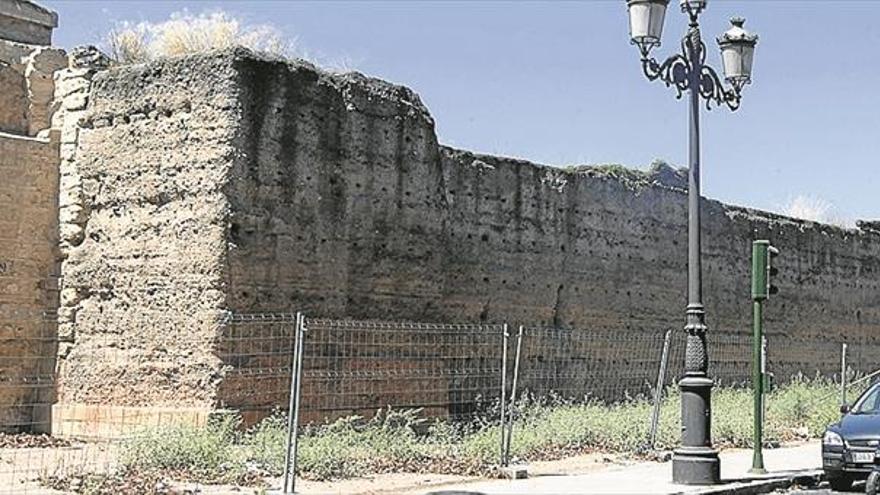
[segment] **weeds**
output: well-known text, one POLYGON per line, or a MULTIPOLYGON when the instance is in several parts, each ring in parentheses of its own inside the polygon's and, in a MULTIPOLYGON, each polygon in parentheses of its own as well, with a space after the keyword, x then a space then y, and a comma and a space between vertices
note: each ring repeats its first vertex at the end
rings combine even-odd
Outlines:
POLYGON ((244 472, 243 452, 234 445, 237 444, 239 419, 234 415, 226 414, 214 418, 204 427, 176 424, 146 429, 124 443, 120 455, 120 463, 124 466, 144 471, 164 470, 189 473, 195 478, 216 481, 234 480, 240 478, 244 472))
POLYGON ((222 11, 193 15, 186 11, 173 13, 168 20, 162 22, 120 23, 106 37, 103 43, 110 53, 111 59, 124 64, 145 62, 154 58, 204 52, 209 50, 226 48, 234 46, 244 46, 254 50, 284 56, 290 55, 294 49, 292 41, 285 39, 277 29, 268 25, 247 25, 237 18, 222 11))
MULTIPOLYGON (((307 479, 326 480, 385 472, 419 472, 488 474, 499 461, 500 429, 496 405, 488 404, 473 421, 462 423, 422 419, 419 410, 380 410, 371 418, 352 416, 302 428, 299 439, 298 474, 307 479)), ((222 415, 205 427, 171 426, 148 430, 123 446, 120 459, 125 470, 136 473, 171 472, 182 478, 202 481, 259 480, 254 474, 277 476, 283 473, 287 436, 285 415, 276 413, 249 429, 241 432, 237 417, 222 415)), ((573 401, 555 397, 541 399, 525 396, 516 403, 516 419, 510 454, 521 460, 551 459, 593 451, 632 454, 645 450, 652 404, 644 397, 610 405, 592 400, 573 401)), ((827 379, 798 377, 767 395, 765 438, 769 443, 820 437, 826 425, 839 417, 836 384, 827 379)), ((751 447, 752 438, 752 394, 750 389, 717 386, 713 394, 713 428, 715 444, 725 447, 751 447)), ((662 400, 656 449, 674 449, 679 439, 679 398, 675 389, 669 389, 662 400)))

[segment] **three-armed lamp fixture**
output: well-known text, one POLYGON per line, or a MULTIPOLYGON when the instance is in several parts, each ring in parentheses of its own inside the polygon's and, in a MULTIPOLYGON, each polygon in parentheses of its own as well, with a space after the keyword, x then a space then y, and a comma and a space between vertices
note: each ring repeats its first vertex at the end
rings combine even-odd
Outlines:
POLYGON ((661 63, 650 56, 651 50, 660 46, 665 16, 670 0, 627 0, 631 41, 640 51, 643 72, 649 80, 659 80, 676 90, 679 99, 685 92, 689 93, 688 290, 687 322, 685 328, 687 334, 685 374, 679 383, 681 395, 682 444, 673 454, 673 481, 686 484, 715 484, 720 479, 720 461, 711 441, 711 391, 713 383, 708 374, 707 329, 702 294, 700 215, 700 138, 699 119, 701 98, 706 101, 706 107, 726 105, 732 110, 739 109, 743 88, 751 82, 753 56, 758 37, 743 30, 744 18, 732 18, 732 27, 718 38, 727 87, 712 68, 706 64, 706 48, 700 36, 699 17, 707 5, 707 0, 680 0, 681 11, 689 17, 689 28, 681 43, 681 52, 671 56, 661 63))

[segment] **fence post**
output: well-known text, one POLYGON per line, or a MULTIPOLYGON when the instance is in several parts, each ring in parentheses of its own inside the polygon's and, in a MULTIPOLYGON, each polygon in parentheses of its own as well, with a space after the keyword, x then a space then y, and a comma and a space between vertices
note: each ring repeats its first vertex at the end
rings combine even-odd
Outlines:
POLYGON ((847 369, 847 344, 842 342, 841 359, 840 389, 840 405, 846 405, 847 369))
POLYGON ((511 406, 508 421, 506 441, 504 448, 504 466, 508 465, 510 461, 510 450, 514 417, 515 405, 517 391, 518 375, 520 362, 522 338, 523 338, 523 326, 519 326, 515 355, 513 379, 510 401, 511 406))
POLYGON ((667 368, 670 342, 671 336, 671 330, 668 329, 665 333, 663 346, 661 356, 656 387, 654 395, 654 401, 650 429, 648 449, 654 449, 656 441, 656 436, 659 423, 659 418, 662 394, 665 383, 665 377, 667 368))
POLYGON ((501 382, 500 421, 501 425, 500 432, 500 448, 499 452, 500 466, 505 466, 504 448, 505 446, 505 429, 504 427, 506 419, 505 415, 506 401, 506 383, 507 365, 508 329, 508 325, 504 323, 502 337, 502 353, 501 382))
POLYGON ((297 463, 298 433, 303 350, 303 343, 305 331, 305 316, 298 312, 296 317, 295 340, 291 368, 290 393, 288 415, 288 433, 286 455, 284 471, 283 493, 286 495, 295 493, 295 483, 297 463))

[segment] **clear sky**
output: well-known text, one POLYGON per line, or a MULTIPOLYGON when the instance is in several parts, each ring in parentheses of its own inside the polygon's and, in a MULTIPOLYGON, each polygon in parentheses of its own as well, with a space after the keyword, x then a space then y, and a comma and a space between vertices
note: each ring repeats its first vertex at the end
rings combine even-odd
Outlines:
MULTIPOLYGON (((419 93, 435 117, 440 141, 459 148, 523 158, 552 165, 619 163, 643 169, 656 157, 681 166, 687 162, 687 106, 659 82, 649 83, 641 73, 636 49, 629 44, 624 0, 596 0, 544 2, 472 1, 210 1, 44 0, 40 3, 59 12, 61 22, 54 41, 64 47, 97 42, 117 21, 161 21, 183 8, 193 12, 224 10, 250 23, 271 24, 297 41, 299 48, 321 60, 344 62, 362 72, 411 87, 419 93)), ((720 70, 715 36, 727 29, 730 15, 746 16, 746 28, 760 34, 752 85, 747 88, 742 108, 734 114, 720 108, 703 114, 703 194, 726 202, 777 211, 799 195, 829 202, 839 215, 851 219, 880 217, 880 0, 711 0, 703 18, 703 32, 710 49, 709 61, 720 70)), ((685 17, 671 6, 659 55, 670 55, 686 27, 685 17)))

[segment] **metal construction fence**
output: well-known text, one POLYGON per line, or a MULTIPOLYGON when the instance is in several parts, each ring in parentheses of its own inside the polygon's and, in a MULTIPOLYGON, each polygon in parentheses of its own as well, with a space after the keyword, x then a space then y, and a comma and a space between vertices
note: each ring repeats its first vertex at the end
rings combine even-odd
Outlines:
MULTIPOLYGON (((0 355, 0 488, 1 493, 79 492, 87 474, 109 474, 125 467, 133 454, 132 441, 149 434, 187 435, 178 425, 207 425, 216 420, 217 411, 231 411, 244 429, 275 415, 288 425, 285 487, 292 492, 300 427, 356 416, 368 419, 384 410, 416 410, 419 417, 464 424, 474 421, 507 426, 499 429, 499 464, 507 461, 514 403, 524 397, 541 400, 620 402, 634 398, 659 400, 666 388, 676 383, 684 368, 685 332, 668 329, 649 331, 586 330, 491 324, 451 324, 314 319, 298 313, 227 314, 214 322, 214 333, 197 333, 183 327, 155 341, 156 328, 174 328, 173 318, 156 314, 137 336, 110 334, 77 335, 75 340, 59 337, 55 314, 5 319, 0 355)), ((843 368, 851 373, 873 371, 877 346, 853 341, 842 360, 843 343, 821 338, 799 338, 767 336, 767 368, 781 381, 798 374, 821 374, 837 381, 843 368)), ((752 346, 750 333, 712 332, 709 337, 710 373, 720 384, 733 385, 749 384, 752 346)), ((645 421, 657 422, 657 407, 645 421)))
POLYGON ((222 405, 258 418, 288 404, 291 384, 291 370, 297 366, 297 348, 301 353, 301 386, 300 417, 305 423, 356 414, 369 415, 383 408, 420 408, 425 416, 461 418, 474 414, 481 405, 497 396, 501 388, 504 349, 507 341, 504 325, 443 324, 315 319, 298 319, 296 314, 232 315, 224 325, 222 353, 230 367, 221 389, 222 405))

